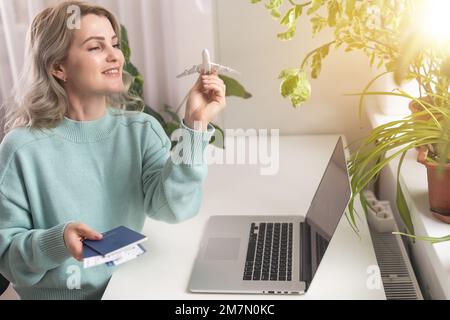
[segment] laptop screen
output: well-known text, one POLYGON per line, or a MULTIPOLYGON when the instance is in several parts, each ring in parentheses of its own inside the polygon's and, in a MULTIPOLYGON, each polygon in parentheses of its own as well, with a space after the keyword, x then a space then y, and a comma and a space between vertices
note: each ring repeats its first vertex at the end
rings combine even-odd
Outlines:
POLYGON ((348 205, 351 194, 351 188, 348 173, 342 138, 340 138, 337 144, 320 183, 307 214, 304 226, 306 228, 303 233, 302 238, 302 277, 308 286, 315 274, 323 256, 342 216, 348 205))
POLYGON ((306 222, 328 241, 330 241, 347 206, 351 195, 351 189, 348 175, 347 166, 342 139, 341 137, 337 144, 314 197, 306 217, 306 222))

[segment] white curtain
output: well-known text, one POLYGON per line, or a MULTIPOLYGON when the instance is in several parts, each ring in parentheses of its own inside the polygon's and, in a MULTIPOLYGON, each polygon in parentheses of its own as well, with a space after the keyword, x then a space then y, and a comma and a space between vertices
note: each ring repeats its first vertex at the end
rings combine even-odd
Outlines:
MULTIPOLYGON (((132 55, 131 59, 145 78, 145 102, 155 109, 161 109, 164 104, 168 104, 174 108, 180 104, 195 80, 193 77, 180 80, 176 80, 176 75, 195 64, 200 63, 202 48, 209 48, 214 56, 215 49, 214 45, 213 0, 87 0, 90 2, 104 6, 115 14, 128 31, 132 55)), ((34 16, 45 7, 63 0, 0 0, 0 101, 3 102, 8 96, 13 85, 16 81, 22 65, 26 31, 34 16)))

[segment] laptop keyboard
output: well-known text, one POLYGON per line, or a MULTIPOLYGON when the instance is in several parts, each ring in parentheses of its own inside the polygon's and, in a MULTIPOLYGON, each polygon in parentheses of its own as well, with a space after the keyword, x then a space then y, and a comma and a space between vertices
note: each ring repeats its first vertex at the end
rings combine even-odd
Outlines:
POLYGON ((254 280, 257 281, 292 281, 292 253, 293 223, 251 223, 249 242, 243 278, 243 280, 248 281, 254 280))

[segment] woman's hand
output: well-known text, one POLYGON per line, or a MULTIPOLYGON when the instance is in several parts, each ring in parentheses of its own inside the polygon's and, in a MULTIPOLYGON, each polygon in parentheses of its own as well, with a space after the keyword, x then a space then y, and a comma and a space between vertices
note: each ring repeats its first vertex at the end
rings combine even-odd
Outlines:
POLYGON ((209 75, 201 75, 196 83, 190 92, 187 104, 186 113, 184 121, 187 126, 192 129, 202 131, 207 131, 208 125, 226 106, 226 100, 225 96, 226 92, 226 87, 223 81, 219 78, 217 74, 213 74, 209 75))
POLYGON ((89 227, 83 224, 79 223, 71 223, 66 226, 64 233, 65 244, 68 249, 70 253, 76 260, 81 261, 83 260, 83 245, 82 241, 86 239, 91 240, 100 240, 103 238, 102 234, 95 231, 89 227))

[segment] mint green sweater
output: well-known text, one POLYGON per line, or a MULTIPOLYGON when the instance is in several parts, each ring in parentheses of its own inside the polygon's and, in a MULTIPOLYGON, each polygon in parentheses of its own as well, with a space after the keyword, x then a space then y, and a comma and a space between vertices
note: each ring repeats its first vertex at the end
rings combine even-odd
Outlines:
POLYGON ((182 151, 183 163, 173 162, 170 156, 171 143, 159 123, 147 114, 108 108, 106 115, 96 121, 78 122, 65 118, 57 128, 42 131, 20 128, 10 131, 0 146, 0 273, 10 281, 22 299, 100 299, 114 270, 105 266, 84 270, 82 264, 71 257, 65 245, 63 234, 67 224, 74 221, 83 223, 102 233, 122 225, 141 232, 146 217, 171 223, 177 223, 195 216, 201 205, 202 185, 207 173, 206 161, 190 161, 202 157, 214 130, 211 125, 207 133, 193 131, 182 125, 183 144, 189 137, 193 143, 189 152, 182 151))

